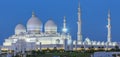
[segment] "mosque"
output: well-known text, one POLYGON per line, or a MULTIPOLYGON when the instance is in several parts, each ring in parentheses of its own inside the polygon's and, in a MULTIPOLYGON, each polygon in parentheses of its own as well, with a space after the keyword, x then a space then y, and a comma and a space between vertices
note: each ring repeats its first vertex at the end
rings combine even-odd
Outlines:
POLYGON ((112 39, 111 36, 111 27, 110 10, 108 13, 108 26, 107 24, 108 31, 108 35, 106 36, 109 36, 105 39, 107 39, 106 43, 105 41, 99 42, 101 41, 93 41, 88 38, 85 38, 83 42, 82 32, 82 28, 81 23, 82 23, 81 19, 81 15, 80 4, 78 7, 78 19, 77 24, 78 26, 77 31, 78 29, 77 34, 77 40, 73 40, 71 35, 67 32, 67 26, 66 28, 67 23, 66 21, 66 17, 63 18, 63 26, 62 33, 61 33, 57 31, 59 26, 57 26, 53 20, 49 20, 44 24, 46 25, 43 25, 42 21, 36 16, 34 12, 32 12, 32 16, 31 17, 28 21, 26 25, 26 27, 21 24, 18 24, 15 28, 15 34, 6 39, 5 38, 5 42, 3 42, 3 45, 1 49, 4 50, 17 50, 18 52, 24 50, 28 50, 26 51, 39 49, 41 50, 50 48, 48 49, 58 48, 56 49, 72 50, 80 50, 82 47, 87 48, 91 47, 92 45, 95 48, 103 47, 104 48, 114 48, 117 44, 117 42, 112 42, 111 39, 112 39), (44 30, 44 32, 42 31, 44 30), (44 29, 43 28, 44 26, 44 29))

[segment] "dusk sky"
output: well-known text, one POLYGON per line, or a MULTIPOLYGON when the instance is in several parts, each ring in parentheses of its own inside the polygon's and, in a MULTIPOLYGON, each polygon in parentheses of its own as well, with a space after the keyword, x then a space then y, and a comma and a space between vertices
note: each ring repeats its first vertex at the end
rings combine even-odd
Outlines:
MULTIPOLYGON (((14 34, 14 29, 17 24, 23 24, 25 27, 27 22, 31 16, 31 12, 34 11, 38 17, 39 17, 43 24, 45 24, 45 22, 51 18, 53 19, 58 26, 58 31, 61 32, 62 28, 63 16, 66 16, 67 20, 67 25, 68 31, 72 36, 73 39, 76 39, 77 33, 77 17, 78 2, 79 4, 78 0, 0 0, 0 45, 1 43, 1 46, 5 39, 6 39, 10 36, 14 34)), ((92 40, 102 41, 106 41, 107 39, 107 29, 106 24, 107 26, 107 20, 108 10, 109 8, 111 12, 111 16, 112 36, 112 41, 120 41, 120 0, 80 0, 80 4, 82 17, 82 30, 83 38, 84 40, 87 36, 88 37, 92 40)))

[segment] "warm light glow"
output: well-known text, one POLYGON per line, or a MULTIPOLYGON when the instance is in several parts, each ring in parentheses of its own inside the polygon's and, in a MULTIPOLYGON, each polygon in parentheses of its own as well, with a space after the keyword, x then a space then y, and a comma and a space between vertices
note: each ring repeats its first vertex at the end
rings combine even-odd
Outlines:
POLYGON ((4 46, 9 46, 13 45, 9 42, 7 43, 3 43, 4 46))

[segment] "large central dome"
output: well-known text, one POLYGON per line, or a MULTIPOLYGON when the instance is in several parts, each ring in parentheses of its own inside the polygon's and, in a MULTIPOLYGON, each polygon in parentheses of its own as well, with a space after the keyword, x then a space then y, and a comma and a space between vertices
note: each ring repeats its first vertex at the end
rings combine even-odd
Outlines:
POLYGON ((28 20, 27 25, 27 31, 30 33, 40 33, 42 30, 42 23, 39 19, 39 18, 35 16, 34 11, 32 14, 32 17, 28 20))

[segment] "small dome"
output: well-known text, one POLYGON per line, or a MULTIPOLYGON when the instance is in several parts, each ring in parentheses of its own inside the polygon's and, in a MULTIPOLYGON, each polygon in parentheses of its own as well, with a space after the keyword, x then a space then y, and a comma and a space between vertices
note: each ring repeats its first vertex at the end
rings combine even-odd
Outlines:
POLYGON ((15 28, 15 34, 18 34, 26 32, 26 31, 25 27, 21 24, 18 24, 15 28))
POLYGON ((87 42, 91 42, 91 41, 88 37, 84 40, 87 42))
POLYGON ((99 41, 98 40, 97 45, 101 45, 101 42, 99 41))
POLYGON ((45 25, 45 32, 48 33, 56 33, 57 31, 57 26, 54 22, 53 20, 48 20, 45 25))
POLYGON ((45 27, 57 27, 53 20, 48 20, 45 25, 45 27))
POLYGON ((94 40, 92 44, 94 45, 97 45, 97 42, 95 41, 94 40))
POLYGON ((28 20, 27 25, 27 31, 31 33, 40 33, 41 30, 42 32, 42 22, 38 19, 40 18, 36 17, 34 13, 32 13, 32 17, 28 20))
POLYGON ((102 45, 104 46, 105 44, 104 40, 101 44, 102 45))

